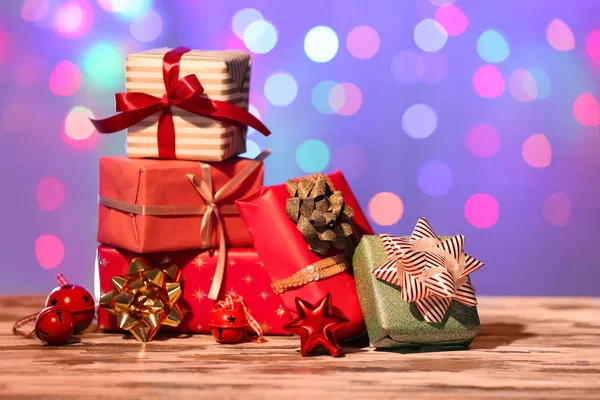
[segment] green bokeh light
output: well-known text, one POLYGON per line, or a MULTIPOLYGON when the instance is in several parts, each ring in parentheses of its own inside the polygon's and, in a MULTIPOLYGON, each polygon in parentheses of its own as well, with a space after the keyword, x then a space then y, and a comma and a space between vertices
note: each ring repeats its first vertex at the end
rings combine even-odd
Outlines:
POLYGON ((108 43, 101 42, 94 45, 86 54, 83 63, 83 69, 85 73, 85 83, 94 88, 107 91, 113 91, 121 87, 124 77, 125 61, 122 55, 118 52, 116 48, 108 43))

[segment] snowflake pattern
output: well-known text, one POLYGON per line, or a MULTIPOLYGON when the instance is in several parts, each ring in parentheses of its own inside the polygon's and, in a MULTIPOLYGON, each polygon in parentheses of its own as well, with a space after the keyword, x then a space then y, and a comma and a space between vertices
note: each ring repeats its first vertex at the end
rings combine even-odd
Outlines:
POLYGON ((101 267, 105 266, 109 264, 108 260, 100 256, 98 260, 98 265, 101 267))
POLYGON ((181 312, 184 317, 191 312, 191 311, 187 305, 185 304, 183 304, 180 308, 181 312))
POLYGON ((285 311, 282 305, 281 304, 277 310, 276 309, 276 314, 281 318, 285 313, 285 311))
POLYGON ((227 294, 232 296, 233 297, 239 296, 238 295, 238 294, 233 287, 231 288, 230 288, 228 292, 227 293, 227 294))
POLYGON ((165 255, 160 261, 159 263, 162 264, 166 264, 171 263, 172 259, 171 258, 169 255, 165 255))
POLYGON ((264 322, 260 325, 260 326, 263 332, 264 333, 266 334, 271 328, 271 327, 268 323, 264 322))
POLYGON ((261 292, 259 295, 259 297, 260 297, 264 300, 265 300, 270 296, 269 293, 265 292, 261 292))
POLYGON ((245 283, 249 285, 253 280, 253 277, 249 274, 246 275, 246 276, 241 279, 245 282, 245 283))
POLYGON ((205 292, 200 289, 197 289, 194 293, 194 297, 199 303, 203 301, 206 296, 205 292))
POLYGON ((205 266, 204 261, 201 257, 202 256, 198 256, 194 261, 194 266, 198 269, 200 270, 205 266))

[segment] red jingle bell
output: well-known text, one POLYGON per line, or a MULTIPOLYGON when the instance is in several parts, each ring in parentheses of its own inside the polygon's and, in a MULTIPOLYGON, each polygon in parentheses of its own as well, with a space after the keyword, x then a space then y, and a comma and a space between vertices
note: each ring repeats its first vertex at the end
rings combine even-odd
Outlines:
POLYGON ((42 341, 51 345, 59 345, 66 344, 73 335, 74 325, 74 321, 73 317, 69 311, 55 307, 47 307, 40 312, 37 317, 35 327, 35 335, 42 341))
POLYGON ((61 308, 70 312, 74 321, 74 332, 79 333, 88 327, 93 320, 95 313, 95 304, 92 296, 84 287, 69 284, 60 273, 56 278, 60 286, 51 291, 46 301, 46 308, 51 306, 61 308))
POLYGON ((238 343, 244 340, 246 335, 247 321, 244 311, 241 308, 237 307, 232 309, 224 308, 220 308, 213 311, 213 314, 209 325, 213 336, 218 343, 229 344, 238 343))

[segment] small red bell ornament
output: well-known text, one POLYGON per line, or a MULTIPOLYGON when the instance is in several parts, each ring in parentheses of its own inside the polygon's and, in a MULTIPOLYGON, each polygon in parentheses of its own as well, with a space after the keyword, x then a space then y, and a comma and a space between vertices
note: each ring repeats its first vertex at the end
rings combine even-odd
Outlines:
POLYGON ((72 315, 69 311, 56 307, 51 306, 44 309, 37 315, 35 326, 35 335, 42 341, 51 345, 59 345, 66 344, 73 335, 74 325, 74 319, 72 315))
POLYGON ((211 320, 209 325, 213 336, 218 343, 227 344, 239 343, 247 339, 256 342, 261 342, 263 338, 263 333, 262 329, 258 323, 249 312, 247 307, 241 296, 233 296, 229 293, 223 301, 219 301, 215 306, 211 320), (258 336, 252 339, 248 334, 248 330, 254 331, 258 336))
POLYGON ((241 342, 244 338, 246 334, 247 322, 246 318, 242 310, 238 308, 231 310, 225 308, 221 308, 214 311, 210 323, 211 333, 217 342, 226 344, 237 343, 241 342))
POLYGON ((88 327, 93 320, 95 313, 95 304, 92 295, 84 288, 80 286, 69 284, 62 274, 58 274, 56 278, 60 286, 51 291, 46 301, 46 307, 54 306, 66 310, 70 312, 74 321, 74 333, 79 333, 88 327))

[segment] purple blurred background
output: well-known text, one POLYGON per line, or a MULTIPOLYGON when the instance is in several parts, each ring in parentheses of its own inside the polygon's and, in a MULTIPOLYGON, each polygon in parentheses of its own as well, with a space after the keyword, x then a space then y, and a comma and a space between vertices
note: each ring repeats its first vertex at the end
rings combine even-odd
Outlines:
POLYGON ((598 243, 600 180, 600 84, 600 3, 596 1, 448 0, 402 0, 356 1, 340 0, 238 1, 63 0, 10 0, 0 4, 0 140, 2 231, 0 242, 4 279, 0 280, 0 293, 47 292, 56 285, 53 276, 60 271, 70 280, 92 288, 95 241, 98 156, 124 154, 125 133, 99 137, 87 120, 88 116, 104 117, 113 114, 113 94, 124 90, 124 61, 128 53, 159 47, 186 46, 201 49, 245 49, 253 54, 250 107, 273 131, 271 138, 250 134, 249 156, 267 147, 275 151, 266 166, 266 184, 280 183, 291 177, 339 168, 345 173, 377 232, 409 234, 418 217, 425 216, 439 234, 465 234, 467 251, 488 264, 472 276, 480 295, 600 295, 600 253, 591 251, 598 243))

